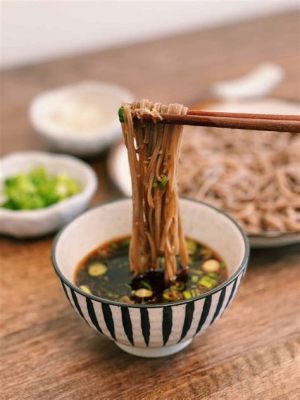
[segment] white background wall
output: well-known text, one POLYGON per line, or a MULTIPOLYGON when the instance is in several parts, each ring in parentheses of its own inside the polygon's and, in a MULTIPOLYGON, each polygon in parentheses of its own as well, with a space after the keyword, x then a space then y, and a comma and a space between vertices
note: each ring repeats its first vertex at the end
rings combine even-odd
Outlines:
POLYGON ((222 0, 174 1, 120 1, 102 1, 88 0, 84 1, 60 0, 25 0, 21 1, 9 0, 1 0, 1 49, 0 68, 40 61, 58 56, 86 51, 96 48, 103 48, 114 45, 161 36, 175 32, 208 27, 281 11, 299 8, 300 0, 222 0))

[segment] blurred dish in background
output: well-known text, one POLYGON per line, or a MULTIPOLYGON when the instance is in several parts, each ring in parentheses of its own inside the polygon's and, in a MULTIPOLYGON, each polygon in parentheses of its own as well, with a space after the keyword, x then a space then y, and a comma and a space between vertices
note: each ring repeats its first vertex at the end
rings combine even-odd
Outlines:
POLYGON ((121 135, 120 125, 118 120, 117 111, 121 103, 133 101, 133 95, 128 91, 121 87, 103 82, 95 81, 90 81, 60 88, 43 93, 34 99, 30 108, 30 117, 32 124, 36 131, 46 142, 51 148, 76 155, 83 156, 93 155, 98 153, 116 141, 121 135))
MULTIPOLYGON (((277 246, 300 241, 300 137, 288 133, 244 131, 195 127, 186 127, 183 140, 180 163, 178 171, 180 192, 182 196, 203 201, 223 209, 234 217, 243 226, 250 237, 251 244, 256 247, 277 246)), ((204 108, 215 111, 250 112, 288 114, 300 114, 300 104, 271 99, 255 101, 214 103, 204 108)), ((121 191, 127 196, 131 195, 130 178, 126 150, 123 145, 119 145, 112 151, 109 163, 109 170, 112 178, 121 191)), ((201 104, 197 104, 197 108, 201 108, 201 104)))
POLYGON ((278 65, 271 63, 261 63, 245 75, 229 81, 223 81, 214 83, 210 90, 212 95, 217 98, 228 101, 252 100, 265 97, 284 79, 285 73, 283 69, 278 65))
MULTIPOLYGON (((32 190, 32 195, 29 203, 26 207, 32 206, 33 201, 37 202, 45 201, 46 195, 53 195, 57 188, 59 193, 57 201, 51 203, 48 197, 48 204, 45 203, 43 208, 38 206, 36 209, 22 209, 14 210, 0 207, 0 233, 18 237, 34 237, 46 234, 55 231, 78 215, 86 209, 97 188, 97 178, 95 173, 92 168, 85 163, 73 157, 64 155, 54 155, 43 152, 21 152, 8 155, 0 160, 0 169, 1 173, 0 186, 4 187, 5 179, 22 175, 24 179, 22 178, 18 185, 19 197, 14 193, 16 200, 22 200, 20 204, 25 207, 28 202, 28 191, 32 190), (43 196, 36 196, 36 186, 26 178, 33 171, 46 171, 48 176, 43 172, 42 176, 35 176, 36 184, 42 179, 47 187, 40 181, 38 185, 43 192, 43 196), (54 187, 49 188, 49 177, 60 177, 59 182, 55 182, 54 187), (72 189, 65 198, 62 192, 67 190, 72 189), (32 187, 27 188, 30 183, 32 187), (73 187, 75 182, 76 188, 73 187), (26 194, 22 198, 22 194, 26 194)), ((6 200, 2 194, 1 204, 6 200)))
POLYGON ((8 176, 4 181, 3 191, 0 195, 0 208, 3 208, 17 211, 20 210, 34 210, 48 207, 74 195, 80 193, 81 189, 79 183, 65 172, 57 174, 50 174, 44 166, 37 166, 26 172, 20 171, 19 173, 8 176))

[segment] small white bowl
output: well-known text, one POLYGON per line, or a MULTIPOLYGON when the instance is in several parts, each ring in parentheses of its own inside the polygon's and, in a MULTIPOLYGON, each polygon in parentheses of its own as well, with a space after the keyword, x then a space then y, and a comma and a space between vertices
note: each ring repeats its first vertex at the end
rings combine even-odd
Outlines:
POLYGON ((81 192, 71 197, 46 208, 34 210, 22 211, 17 211, 0 208, 0 233, 9 235, 20 238, 40 236, 57 230, 77 216, 86 209, 97 187, 97 178, 95 172, 85 163, 71 156, 59 155, 54 155, 43 152, 22 152, 9 155, 0 160, 1 182, 7 177, 13 176, 21 172, 26 172, 38 166, 42 166, 53 175, 64 172, 77 181, 82 188, 81 192))
POLYGON ((224 283, 206 293, 191 299, 161 304, 127 304, 94 296, 83 291, 74 285, 74 271, 79 262, 91 251, 101 244, 119 237, 130 235, 132 219, 132 203, 130 199, 126 199, 102 205, 85 213, 71 223, 60 232, 53 245, 52 252, 52 261, 65 293, 72 306, 81 318, 96 331, 115 342, 121 349, 131 354, 143 357, 162 357, 173 354, 185 348, 193 339, 197 335, 201 334, 219 318, 234 299, 247 267, 249 255, 249 246, 248 241, 244 233, 234 220, 220 211, 206 204, 184 199, 180 200, 181 212, 184 230, 186 235, 210 246, 220 254, 227 264, 229 277, 224 283))
MULTIPOLYGON (((97 154, 117 140, 121 135, 121 130, 118 118, 118 109, 123 102, 133 102, 133 96, 129 91, 121 87, 103 82, 97 81, 88 81, 72 85, 63 87, 42 93, 34 99, 30 107, 29 114, 31 122, 35 130, 48 145, 53 149, 80 156, 89 156, 97 154), (76 131, 74 128, 63 126, 57 121, 57 112, 59 112, 61 107, 67 107, 68 118, 72 118, 72 101, 83 101, 83 97, 89 98, 88 96, 96 97, 97 107, 102 120, 102 125, 89 131, 84 127, 81 132, 76 131)), ((81 115, 81 122, 90 121, 98 115, 96 110, 96 115, 81 115)), ((75 108, 73 103, 74 120, 78 113, 78 102, 75 108)))

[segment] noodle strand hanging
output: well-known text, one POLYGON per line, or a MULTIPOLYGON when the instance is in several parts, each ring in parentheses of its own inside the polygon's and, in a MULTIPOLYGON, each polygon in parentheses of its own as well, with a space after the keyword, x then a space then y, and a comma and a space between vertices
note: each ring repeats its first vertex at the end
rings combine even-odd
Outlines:
POLYGON ((148 270, 156 270, 159 266, 159 258, 164 257, 165 282, 169 283, 176 279, 176 258, 179 254, 181 267, 188 267, 188 257, 180 217, 177 184, 177 166, 182 133, 182 126, 178 125, 157 124, 157 120, 162 120, 161 113, 166 113, 176 115, 186 115, 188 108, 178 104, 162 105, 158 103, 152 103, 147 100, 135 103, 123 105, 124 121, 122 125, 124 138, 127 149, 132 182, 133 207, 132 235, 129 256, 131 270, 137 274, 142 274, 148 270), (152 115, 152 120, 143 120, 143 115, 152 115), (137 118, 133 119, 133 113, 137 118))

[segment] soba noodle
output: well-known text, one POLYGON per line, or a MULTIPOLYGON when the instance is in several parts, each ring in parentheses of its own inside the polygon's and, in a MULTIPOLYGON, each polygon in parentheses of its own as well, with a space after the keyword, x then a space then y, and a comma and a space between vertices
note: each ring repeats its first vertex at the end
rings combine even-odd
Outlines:
POLYGON ((177 190, 177 164, 182 133, 182 126, 161 124, 155 122, 161 118, 160 113, 165 113, 183 115, 187 113, 187 108, 181 105, 173 104, 166 106, 156 103, 151 103, 147 99, 137 103, 123 105, 124 115, 124 122, 122 126, 124 138, 127 149, 132 182, 133 208, 132 234, 129 258, 131 270, 137 274, 143 274, 146 270, 159 268, 159 257, 164 257, 165 282, 170 282, 176 279, 176 257, 179 253, 181 265, 187 268, 188 258, 181 223, 177 190), (142 121, 145 114, 152 115, 152 120, 142 121), (139 119, 132 119, 133 111, 139 119))
POLYGON ((285 232, 300 232, 300 136, 288 133, 244 131, 224 129, 202 128, 194 128, 188 127, 185 131, 180 157, 178 182, 181 195, 206 202, 229 212, 245 229, 248 234, 279 234, 285 232))

